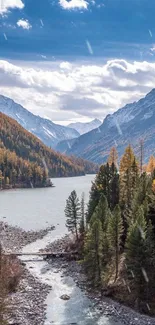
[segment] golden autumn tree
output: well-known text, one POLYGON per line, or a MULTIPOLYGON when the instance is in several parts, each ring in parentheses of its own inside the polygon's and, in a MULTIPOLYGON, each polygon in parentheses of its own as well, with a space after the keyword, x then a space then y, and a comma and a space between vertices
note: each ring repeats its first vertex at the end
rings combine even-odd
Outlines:
POLYGON ((116 149, 116 147, 112 147, 110 151, 109 157, 108 158, 108 162, 110 166, 113 164, 117 167, 118 163, 118 153, 116 149))
POLYGON ((153 173, 153 172, 155 168, 155 157, 152 155, 150 158, 146 168, 146 172, 149 173, 153 173))

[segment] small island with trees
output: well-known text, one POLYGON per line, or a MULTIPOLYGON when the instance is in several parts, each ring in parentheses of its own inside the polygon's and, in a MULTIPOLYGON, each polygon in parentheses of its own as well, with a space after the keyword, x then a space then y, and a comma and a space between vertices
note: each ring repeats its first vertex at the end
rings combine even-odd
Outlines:
POLYGON ((103 296, 108 296, 143 313, 151 315, 155 315, 155 159, 152 155, 147 165, 142 166, 142 161, 139 163, 130 144, 121 158, 118 167, 118 157, 116 149, 112 147, 108 162, 101 166, 99 171, 91 188, 89 201, 86 214, 84 210, 84 202, 82 197, 81 203, 74 190, 67 200, 65 212, 67 229, 75 235, 75 245, 79 254, 79 258, 87 280, 87 288, 95 294, 103 296))

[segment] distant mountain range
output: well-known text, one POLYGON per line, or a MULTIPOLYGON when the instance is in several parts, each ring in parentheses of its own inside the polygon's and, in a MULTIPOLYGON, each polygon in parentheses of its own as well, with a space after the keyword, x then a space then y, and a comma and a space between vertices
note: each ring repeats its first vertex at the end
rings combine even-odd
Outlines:
POLYGON ((77 130, 80 135, 84 134, 94 129, 99 127, 102 123, 99 119, 95 119, 90 122, 86 123, 76 122, 78 123, 72 123, 67 126, 70 127, 76 130, 77 130))
POLYGON ((0 95, 0 112, 1 112, 13 118, 14 119, 27 130, 35 135, 48 146, 54 148, 56 148, 55 147, 59 141, 78 137, 80 135, 76 130, 69 127, 64 126, 56 124, 49 120, 33 114, 23 107, 15 102, 11 99, 0 95))
POLYGON ((118 149, 119 157, 123 152, 126 146, 130 143, 134 148, 137 155, 139 155, 140 149, 139 151, 140 139, 144 139, 144 156, 145 162, 149 156, 155 152, 155 89, 154 89, 145 96, 145 97, 136 102, 129 104, 118 110, 114 113, 106 117, 103 122, 101 126, 83 135, 71 142, 69 140, 68 142, 64 141, 58 144, 60 150, 62 145, 62 151, 67 153, 69 155, 73 154, 73 155, 81 157, 90 160, 94 162, 101 163, 105 162, 109 154, 110 148, 114 146, 118 149))
MULTIPOLYGON (((0 112, 3 112, 17 120, 22 126, 42 140, 46 144, 67 155, 72 155, 86 159, 99 164, 105 162, 109 154, 111 147, 115 146, 121 156, 126 146, 130 143, 134 147, 136 155, 139 155, 139 148, 140 140, 144 139, 144 156, 145 162, 151 154, 154 154, 155 148, 155 89, 151 90, 145 97, 136 102, 128 104, 114 113, 106 117, 101 125, 85 134, 79 135, 78 131, 72 128, 58 125, 46 119, 34 115, 20 105, 10 99, 0 95, 0 112)), ((78 128, 79 132, 84 132, 79 127, 79 123, 75 123, 74 126, 78 128)), ((99 120, 93 120, 92 124, 99 123, 99 120)))

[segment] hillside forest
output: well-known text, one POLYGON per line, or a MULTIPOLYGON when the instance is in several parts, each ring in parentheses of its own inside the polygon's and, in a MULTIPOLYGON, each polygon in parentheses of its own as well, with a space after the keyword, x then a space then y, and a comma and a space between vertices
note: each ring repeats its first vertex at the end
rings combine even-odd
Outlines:
POLYGON ((101 166, 99 171, 91 188, 89 201, 86 213, 84 211, 84 202, 79 200, 74 190, 66 202, 65 216, 66 214, 66 225, 69 230, 75 234, 76 244, 78 248, 83 270, 87 279, 87 289, 95 294, 103 296, 109 296, 137 310, 151 315, 155 315, 155 158, 152 156, 146 166, 142 166, 142 160, 138 161, 131 146, 130 145, 126 148, 118 166, 118 157, 116 149, 112 147, 107 163, 101 166))
POLYGON ((2 113, 0 113, 0 188, 21 187, 43 187, 51 185, 49 178, 52 177, 61 177, 85 175, 87 173, 96 173, 99 166, 79 158, 67 157, 54 151, 46 146, 36 137, 27 131, 16 122, 16 121, 2 113))

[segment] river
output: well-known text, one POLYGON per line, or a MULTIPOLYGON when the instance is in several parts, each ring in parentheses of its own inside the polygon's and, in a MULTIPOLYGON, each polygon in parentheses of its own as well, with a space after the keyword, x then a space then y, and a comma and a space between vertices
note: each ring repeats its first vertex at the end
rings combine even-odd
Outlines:
MULTIPOLYGON (((21 227, 26 230, 34 229, 35 230, 47 227, 47 225, 53 225, 56 227, 54 231, 49 232, 44 238, 24 247, 23 252, 33 252, 46 247, 48 243, 62 237, 66 233, 64 211, 66 200, 73 189, 75 189, 80 197, 83 192, 85 193, 85 200, 88 201, 89 193, 91 185, 91 181, 94 179, 94 175, 88 175, 84 177, 64 178, 55 179, 53 180, 55 187, 53 188, 41 189, 28 189, 4 191, 0 193, 0 218, 12 225, 16 225, 21 227)), ((116 322, 111 318, 104 316, 100 316, 96 312, 91 301, 86 296, 76 285, 71 277, 62 277, 62 274, 53 268, 51 269, 45 261, 34 262, 32 256, 32 261, 26 263, 28 268, 33 275, 39 279, 42 283, 46 283, 52 286, 52 289, 47 298, 47 319, 44 325, 68 325, 72 324, 83 325, 121 325, 121 323, 116 322), (67 294, 71 296, 71 299, 67 301, 60 299, 61 294, 67 294)))

